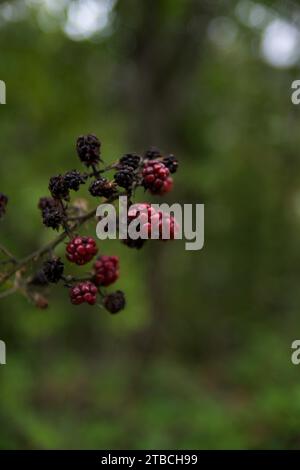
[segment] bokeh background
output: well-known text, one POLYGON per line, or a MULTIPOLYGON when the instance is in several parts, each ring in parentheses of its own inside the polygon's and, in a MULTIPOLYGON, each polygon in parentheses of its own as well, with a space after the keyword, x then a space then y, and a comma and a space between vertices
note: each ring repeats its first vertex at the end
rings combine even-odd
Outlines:
MULTIPOLYGON (((104 162, 110 163, 128 151, 142 152, 153 144, 178 156, 181 169, 175 177, 175 190, 166 200, 205 204, 205 248, 200 252, 188 252, 181 241, 170 243, 148 242, 142 251, 130 250, 117 241, 101 243, 101 252, 121 256, 121 276, 116 287, 127 292, 128 309, 113 317, 99 308, 71 307, 64 287, 52 290, 49 310, 38 310, 19 294, 0 300, 0 338, 7 343, 7 365, 0 367, 0 448, 5 449, 116 449, 187 448, 206 449, 292 449, 300 447, 300 368, 291 364, 291 342, 300 337, 300 109, 291 102, 291 82, 300 78, 300 1, 150 0, 18 0, 0 2, 0 78, 7 84, 7 104, 0 107, 0 190, 10 196, 8 212, 1 224, 1 242, 19 257, 51 239, 56 234, 43 227, 37 205, 38 198, 47 194, 49 176, 80 166, 74 146, 77 135, 94 131, 102 141, 104 162)), ((94 222, 84 232, 95 234, 94 222)))

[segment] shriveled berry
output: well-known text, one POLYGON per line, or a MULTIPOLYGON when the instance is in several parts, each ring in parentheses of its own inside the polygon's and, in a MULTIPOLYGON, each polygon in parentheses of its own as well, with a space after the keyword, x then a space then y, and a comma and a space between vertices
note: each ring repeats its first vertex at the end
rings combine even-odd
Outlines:
POLYGON ((4 215, 6 211, 6 207, 8 202, 8 197, 2 193, 0 193, 0 218, 4 215))
POLYGON ((124 309, 126 302, 124 293, 119 290, 115 292, 107 295, 104 299, 104 305, 105 307, 109 312, 113 314, 117 313, 123 309, 124 309))
POLYGON ((79 265, 83 265, 89 262, 96 254, 98 250, 94 238, 82 236, 84 237, 77 236, 71 240, 68 244, 66 248, 66 256, 69 261, 75 263, 79 265))
POLYGON ((43 272, 47 281, 51 283, 55 283, 59 282, 64 271, 64 265, 60 258, 55 257, 44 262, 43 267, 43 272))
POLYGON ((84 184, 86 180, 86 176, 81 174, 78 170, 73 170, 68 172, 64 175, 64 179, 67 186, 69 190, 71 190, 78 191, 81 184, 84 184))
POLYGON ((100 151, 101 143, 98 139, 94 134, 89 134, 87 135, 79 136, 77 140, 76 147, 78 155, 80 159, 87 167, 98 164, 100 160, 100 151))
POLYGON ((44 209, 42 211, 43 224, 47 227, 49 227, 55 230, 59 229, 63 222, 63 216, 61 210, 55 206, 51 207, 47 207, 44 209))
POLYGON ((83 281, 85 282, 80 282, 78 283, 70 289, 70 299, 72 304, 77 305, 81 304, 86 302, 87 303, 91 305, 95 305, 97 298, 97 287, 90 281, 83 281))
POLYGON ((135 176, 133 168, 128 166, 125 166, 117 172, 114 176, 115 181, 119 186, 123 188, 128 189, 132 186, 135 176))
POLYGON ((96 285, 109 286, 117 280, 119 276, 119 258, 116 256, 109 256, 103 255, 98 258, 94 265, 94 275, 93 280, 96 285))
POLYGON ((38 208, 42 210, 49 208, 58 207, 58 202, 57 200, 50 197, 41 197, 39 200, 38 204, 38 208))
POLYGON ((105 177, 101 177, 91 183, 89 190, 90 194, 95 197, 101 197, 110 198, 117 194, 117 190, 116 183, 114 182, 108 181, 105 177))
POLYGON ((164 157, 162 161, 167 168, 169 169, 170 173, 174 173, 177 171, 178 167, 178 161, 174 155, 171 154, 165 157, 164 157))
POLYGON ((141 157, 137 154, 133 153, 129 153, 124 155, 120 158, 117 168, 122 168, 125 166, 130 167, 134 169, 137 169, 141 161, 141 157))
POLYGON ((60 175, 56 175, 56 176, 51 177, 49 183, 49 189, 53 198, 58 199, 68 199, 69 195, 69 189, 68 185, 65 180, 64 176, 60 175))
POLYGON ((149 147, 151 148, 147 150, 144 155, 144 158, 148 160, 154 160, 162 157, 162 152, 156 147, 149 147))

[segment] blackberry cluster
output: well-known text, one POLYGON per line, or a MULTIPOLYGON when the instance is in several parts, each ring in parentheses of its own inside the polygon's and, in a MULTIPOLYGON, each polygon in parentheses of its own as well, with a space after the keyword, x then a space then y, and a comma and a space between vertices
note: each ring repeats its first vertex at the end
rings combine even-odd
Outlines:
POLYGON ((87 135, 81 136, 77 139, 76 149, 79 157, 82 163, 84 163, 87 167, 99 164, 100 158, 100 153, 101 143, 96 136, 92 134, 87 135))
POLYGON ((126 301, 125 300, 125 296, 123 292, 119 290, 115 292, 107 295, 104 299, 104 305, 107 310, 111 313, 113 314, 117 313, 123 309, 125 308, 126 301))
MULTIPOLYGON (((96 167, 101 160, 101 143, 94 134, 80 136, 77 140, 76 147, 79 158, 86 167, 92 167, 88 173, 81 173, 75 169, 63 174, 52 176, 49 181, 49 190, 52 197, 44 197, 39 200, 38 206, 41 211, 44 225, 56 230, 63 226, 62 238, 58 237, 58 242, 67 235, 71 237, 66 246, 66 257, 70 262, 81 266, 91 261, 96 255, 98 251, 96 243, 93 237, 73 235, 77 228, 93 216, 94 212, 88 212, 86 202, 82 200, 81 204, 70 206, 70 191, 78 191, 88 178, 92 178, 89 188, 89 193, 94 197, 102 197, 114 201, 118 196, 120 188, 124 188, 131 201, 133 187, 142 186, 152 194, 164 194, 172 189, 173 181, 170 175, 176 172, 178 167, 178 161, 173 154, 164 156, 158 148, 152 146, 142 157, 135 153, 124 154, 117 163, 100 170, 96 167), (104 172, 115 168, 113 181, 101 176, 104 172)), ((70 301, 75 305, 86 303, 92 305, 96 304, 98 292, 102 297, 102 304, 112 315, 122 310, 125 306, 125 294, 119 290, 115 292, 106 294, 104 289, 116 282, 119 277, 119 257, 102 255, 97 258, 90 273, 82 278, 76 278, 70 275, 64 276, 64 262, 58 257, 52 257, 44 262, 42 269, 28 281, 28 285, 44 286, 50 283, 56 284, 63 279, 70 288, 70 301)), ((136 230, 140 233, 137 239, 132 239, 129 234, 122 242, 131 248, 141 249, 149 236, 155 233, 157 238, 161 240, 175 238, 178 230, 178 226, 174 218, 170 215, 161 211, 156 211, 148 202, 131 205, 128 211, 128 220, 129 224, 138 217, 136 230)), ((37 293, 33 293, 35 303, 42 308, 46 305, 45 298, 37 293)), ((7 197, 0 193, 0 217, 4 214, 7 202, 7 197)))
POLYGON ((8 197, 2 193, 0 193, 0 219, 4 215, 6 211, 6 207, 8 202, 8 197))
POLYGON ((93 305, 96 303, 97 299, 97 288, 92 282, 88 281, 83 281, 85 282, 80 282, 74 286, 70 289, 70 297, 71 303, 75 305, 79 305, 83 303, 88 303, 89 305, 93 305))
POLYGON ((98 250, 96 244, 95 240, 93 238, 84 236, 82 237, 77 236, 70 241, 67 245, 66 250, 66 256, 69 261, 77 264, 78 265, 83 265, 89 262, 96 254, 98 250))
POLYGON ((104 197, 108 199, 116 195, 117 193, 116 185, 114 182, 108 181, 105 177, 101 177, 92 182, 89 188, 89 191, 92 196, 97 197, 104 197))
POLYGON ((64 265, 60 258, 55 257, 44 262, 42 271, 46 279, 49 283, 58 283, 62 276, 64 271, 64 265))
POLYGON ((103 255, 97 259, 94 265, 94 275, 93 279, 95 284, 99 287, 101 285, 106 287, 112 284, 118 279, 119 275, 119 258, 116 256, 105 256, 103 255))

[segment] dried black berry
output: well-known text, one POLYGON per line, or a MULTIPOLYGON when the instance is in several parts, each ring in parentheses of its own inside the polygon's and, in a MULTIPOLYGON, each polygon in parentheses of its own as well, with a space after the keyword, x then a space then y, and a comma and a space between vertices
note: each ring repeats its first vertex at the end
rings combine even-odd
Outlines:
POLYGON ((118 164, 117 168, 121 169, 125 166, 133 168, 133 169, 137 169, 141 161, 141 157, 139 155, 132 153, 133 154, 128 153, 130 154, 126 154, 120 158, 119 164, 118 164))
POLYGON ((58 201, 50 197, 42 197, 39 199, 38 208, 42 210, 43 210, 47 208, 51 208, 56 206, 58 205, 58 201))
POLYGON ((6 211, 6 207, 8 202, 8 197, 2 193, 0 193, 0 218, 4 215, 6 211))
POLYGON ((78 155, 81 161, 88 167, 94 165, 98 164, 100 160, 100 150, 101 144, 97 137, 91 133, 87 135, 78 137, 76 147, 78 155))
POLYGON ((90 184, 89 190, 90 194, 95 197, 101 197, 110 198, 117 194, 117 190, 116 185, 114 182, 109 181, 105 178, 101 177, 90 184))
POLYGON ((64 271, 64 265, 60 258, 54 258, 47 260, 43 265, 43 272, 48 282, 52 283, 56 283, 60 280, 62 275, 64 271))
POLYGON ((144 158, 149 160, 153 160, 158 159, 162 157, 162 152, 156 147, 149 147, 151 148, 147 150, 144 155, 144 158))
POLYGON ((125 296, 123 292, 119 290, 115 292, 107 295, 104 299, 104 305, 107 310, 111 313, 114 314, 120 311, 120 310, 124 309, 125 305, 125 296))
POLYGON ((171 154, 163 158, 163 160, 162 160, 165 166, 169 169, 170 173, 174 173, 177 171, 178 165, 178 161, 174 155, 171 154))
POLYGON ((64 176, 64 180, 67 186, 70 190, 78 191, 81 184, 85 184, 86 176, 81 174, 81 173, 76 170, 74 170, 67 172, 64 176))
POLYGON ((58 199, 67 199, 69 195, 69 189, 68 185, 65 180, 64 176, 60 175, 58 175, 50 178, 49 185, 49 189, 53 198, 58 199))
POLYGON ((114 176, 115 182, 121 187, 128 189, 131 187, 134 180, 135 176, 133 169, 130 167, 125 167, 125 166, 117 172, 114 176))
POLYGON ((44 225, 53 229, 58 230, 61 225, 63 221, 63 216, 59 208, 55 207, 46 207, 46 208, 42 210, 42 216, 44 225))

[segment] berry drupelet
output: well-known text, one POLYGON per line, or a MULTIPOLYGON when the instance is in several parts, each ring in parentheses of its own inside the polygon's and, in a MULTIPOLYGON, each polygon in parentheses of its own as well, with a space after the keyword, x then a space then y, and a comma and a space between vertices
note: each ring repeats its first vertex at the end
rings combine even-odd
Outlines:
POLYGON ((107 295, 104 299, 104 306, 109 312, 113 314, 117 313, 123 309, 124 309, 126 302, 124 293, 119 290, 115 292, 107 295))
POLYGON ((76 170, 74 170, 67 172, 64 176, 64 180, 69 190, 79 191, 80 185, 85 183, 86 178, 87 177, 76 170))
POLYGON ((64 271, 64 265, 60 258, 53 258, 44 262, 43 267, 43 272, 45 276, 45 277, 49 283, 58 283, 62 276, 64 271))
POLYGON ((82 236, 84 237, 77 236, 69 242, 66 248, 66 252, 67 252, 66 256, 69 261, 75 263, 79 265, 83 265, 89 262, 96 254, 98 250, 94 239, 90 237, 82 236))
POLYGON ((87 135, 78 137, 76 147, 78 155, 82 163, 84 163, 87 167, 99 164, 100 158, 100 153, 101 143, 96 136, 92 134, 87 135))
POLYGON ((77 305, 81 304, 86 302, 87 303, 91 305, 95 305, 97 298, 97 287, 90 281, 85 281, 77 284, 70 289, 70 299, 72 304, 77 305))
POLYGON ((132 185, 134 181, 135 177, 134 171, 132 167, 128 166, 123 166, 114 176, 115 182, 121 187, 127 189, 129 189, 132 185))
POLYGON ((54 199, 68 199, 69 195, 69 188, 64 176, 60 175, 56 175, 56 176, 51 177, 49 183, 49 189, 51 194, 54 199))
POLYGON ((8 197, 2 193, 0 193, 0 218, 4 215, 6 211, 6 207, 8 202, 8 197))
POLYGON ((94 275, 93 280, 96 285, 99 286, 101 285, 106 287, 112 284, 118 279, 119 275, 119 258, 116 256, 107 256, 103 255, 98 258, 94 265, 94 275))
POLYGON ((144 166, 142 174, 143 178, 143 182, 142 183, 145 189, 149 189, 152 194, 162 194, 169 191, 172 187, 172 179, 170 180, 170 173, 168 168, 163 163, 156 160, 148 161, 144 166))
POLYGON ((109 181, 105 178, 101 177, 92 182, 89 188, 89 191, 92 196, 97 197, 101 197, 110 198, 116 195, 117 194, 117 190, 116 183, 109 181))

